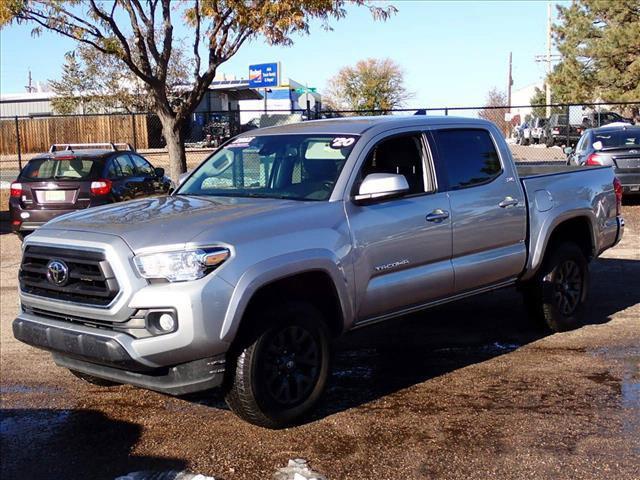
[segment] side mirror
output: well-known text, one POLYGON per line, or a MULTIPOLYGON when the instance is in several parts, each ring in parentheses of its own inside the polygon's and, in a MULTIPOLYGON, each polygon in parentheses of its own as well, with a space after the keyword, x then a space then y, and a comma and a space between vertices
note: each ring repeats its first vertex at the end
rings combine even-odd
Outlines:
POLYGON ((165 173, 165 169, 159 167, 154 169, 155 176, 158 178, 160 178, 164 177, 165 173))
POLYGON ((574 151, 572 147, 568 146, 563 149, 563 150, 566 155, 569 155, 573 153, 574 151))
POLYGON ((358 194, 354 197, 354 201, 359 202, 363 202, 394 197, 409 191, 409 186, 405 176, 400 174, 378 173, 374 173, 366 176, 360 186, 358 194))

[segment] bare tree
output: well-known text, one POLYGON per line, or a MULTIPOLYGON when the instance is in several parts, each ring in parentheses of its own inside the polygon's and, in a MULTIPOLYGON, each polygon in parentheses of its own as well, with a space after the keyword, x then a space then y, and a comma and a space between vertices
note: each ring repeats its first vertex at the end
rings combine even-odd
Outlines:
MULTIPOLYGON (((2 0, 0 4, 0 27, 15 21, 36 24, 35 34, 47 29, 92 47, 100 53, 118 58, 141 80, 152 99, 155 111, 161 121, 170 159, 171 175, 175 178, 186 169, 183 129, 214 78, 218 67, 238 52, 242 45, 248 40, 262 36, 271 44, 288 45, 292 43, 291 35, 297 32, 308 33, 310 20, 318 18, 326 29, 330 20, 344 18, 347 0, 194 0, 175 2, 168 0, 2 0), (167 87, 169 68, 174 46, 174 26, 175 21, 184 21, 192 30, 191 44, 193 61, 192 77, 189 88, 179 102, 173 102, 167 87)), ((387 19, 396 9, 391 6, 381 7, 366 0, 351 0, 350 4, 365 5, 372 11, 374 18, 387 19)))
POLYGON ((505 93, 494 87, 488 92, 485 104, 485 108, 478 112, 479 117, 490 121, 497 125, 506 137, 509 134, 510 124, 505 118, 505 114, 509 111, 507 103, 507 98, 505 93), (503 108, 494 108, 496 107, 505 107, 503 108))

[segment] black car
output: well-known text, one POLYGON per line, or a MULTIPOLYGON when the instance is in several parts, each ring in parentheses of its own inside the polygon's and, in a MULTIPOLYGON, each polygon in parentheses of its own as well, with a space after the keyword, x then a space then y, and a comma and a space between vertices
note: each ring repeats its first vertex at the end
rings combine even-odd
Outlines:
POLYGON ((540 143, 545 143, 549 148, 557 145, 575 145, 579 138, 583 130, 582 126, 571 125, 567 114, 552 114, 548 121, 543 128, 543 132, 540 138, 540 143))
POLYGON ((162 168, 155 168, 144 158, 128 146, 126 150, 119 149, 114 143, 113 144, 53 145, 48 153, 39 155, 30 160, 21 171, 16 181, 11 184, 9 204, 12 230, 18 234, 23 235, 37 228, 53 218, 63 214, 85 208, 159 194, 168 193, 171 183, 162 168))
POLYGON ((577 144, 575 151, 570 148, 564 150, 568 155, 567 163, 571 165, 613 166, 615 173, 622 185, 625 194, 640 194, 640 126, 624 125, 608 125, 603 127, 586 130, 577 144))

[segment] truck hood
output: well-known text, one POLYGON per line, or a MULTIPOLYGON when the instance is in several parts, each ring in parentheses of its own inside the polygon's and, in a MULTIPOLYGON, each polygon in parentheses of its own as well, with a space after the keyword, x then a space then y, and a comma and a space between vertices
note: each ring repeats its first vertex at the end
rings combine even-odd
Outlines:
POLYGON ((41 230, 63 230, 71 232, 89 232, 116 235, 120 237, 136 252, 142 249, 158 247, 179 247, 191 241, 203 232, 232 227, 234 223, 243 222, 252 217, 275 214, 287 209, 299 208, 307 202, 260 198, 171 196, 137 200, 89 209, 62 216, 47 223, 41 230))

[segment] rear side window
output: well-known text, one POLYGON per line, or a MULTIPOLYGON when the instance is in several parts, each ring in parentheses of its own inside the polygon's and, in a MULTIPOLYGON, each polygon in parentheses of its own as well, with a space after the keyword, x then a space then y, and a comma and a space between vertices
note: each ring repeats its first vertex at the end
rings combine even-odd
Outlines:
POLYGON ((117 165, 117 170, 120 176, 127 177, 135 175, 135 168, 133 163, 128 155, 120 155, 114 159, 117 165))
POLYGON ((33 159, 27 164, 21 174, 21 178, 34 181, 45 180, 54 180, 58 179, 65 180, 86 180, 91 179, 96 176, 95 173, 96 169, 94 160, 77 158, 65 159, 46 158, 44 159, 33 159))
POLYGON ((498 154, 490 135, 486 130, 478 129, 452 129, 450 130, 438 130, 433 133, 440 163, 447 174, 449 189, 453 190, 465 188, 490 182, 500 174, 502 170, 498 154))
POLYGON ((130 155, 130 158, 132 158, 136 168, 137 172, 143 175, 154 175, 154 170, 152 166, 144 159, 136 155, 130 155))

